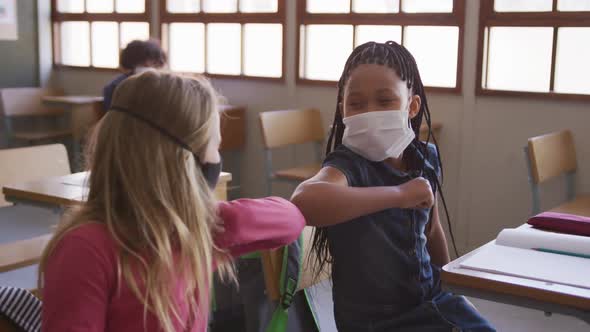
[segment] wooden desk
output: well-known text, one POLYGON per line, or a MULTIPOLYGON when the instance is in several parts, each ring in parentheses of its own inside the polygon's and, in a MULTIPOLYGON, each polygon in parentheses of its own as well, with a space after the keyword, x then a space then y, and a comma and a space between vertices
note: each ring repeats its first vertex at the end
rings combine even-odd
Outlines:
MULTIPOLYGON (((82 202, 88 194, 88 188, 85 184, 87 174, 85 171, 64 176, 48 178, 43 180, 11 185, 5 185, 2 190, 6 200, 15 203, 38 205, 42 205, 52 207, 61 207, 76 204, 82 202)), ((222 172, 217 186, 215 189, 216 197, 220 200, 225 200, 227 197, 227 184, 232 178, 231 173, 222 172)))
POLYGON ((72 128, 74 136, 77 140, 84 138, 88 129, 98 122, 104 114, 102 107, 103 97, 97 96, 69 95, 71 96, 43 96, 42 101, 46 106, 64 109, 70 112, 72 128))
POLYGON ((547 313, 558 313, 578 317, 590 324, 590 289, 581 288, 516 277, 461 268, 460 264, 478 251, 494 244, 494 240, 485 245, 459 258, 444 266, 441 273, 443 288, 455 293, 513 305, 521 306, 543 311, 547 313))
POLYGON ((578 195, 574 201, 568 202, 550 210, 551 212, 555 212, 571 214, 579 215, 587 217, 590 217, 590 195, 578 195))

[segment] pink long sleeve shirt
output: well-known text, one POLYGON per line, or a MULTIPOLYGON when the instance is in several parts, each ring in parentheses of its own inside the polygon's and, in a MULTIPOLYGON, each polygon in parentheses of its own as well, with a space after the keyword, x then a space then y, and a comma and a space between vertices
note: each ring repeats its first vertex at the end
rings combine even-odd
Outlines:
MULTIPOLYGON (((127 332, 161 331, 161 327, 155 315, 149 312, 144 323, 144 306, 136 297, 123 279, 118 286, 117 279, 116 245, 104 224, 97 222, 86 224, 67 233, 60 241, 49 258, 44 276, 42 323, 42 331, 77 332, 129 331, 127 332)), ((235 257, 254 251, 274 248, 288 244, 296 240, 303 228, 305 223, 303 216, 296 207, 286 200, 275 197, 262 199, 246 199, 219 203, 219 213, 224 225, 224 231, 215 238, 216 245, 227 250, 235 257)), ((170 295, 175 296, 183 321, 188 317, 187 303, 181 303, 182 282, 179 281, 177 290, 170 295)), ((198 318, 191 331, 195 332, 206 331, 207 316, 198 318)), ((182 331, 179 323, 176 330, 182 331)))

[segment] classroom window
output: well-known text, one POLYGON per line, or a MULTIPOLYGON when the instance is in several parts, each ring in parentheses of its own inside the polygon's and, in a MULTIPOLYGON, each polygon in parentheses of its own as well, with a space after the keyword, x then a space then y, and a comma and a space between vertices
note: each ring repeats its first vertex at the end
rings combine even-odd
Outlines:
POLYGON ((590 72, 590 63, 586 60, 590 55, 590 46, 585 41, 590 40, 590 0, 481 0, 480 40, 478 52, 478 62, 481 66, 478 75, 477 93, 489 95, 519 95, 569 97, 582 97, 590 95, 590 85, 585 82, 590 72))
POLYGON ((317 83, 333 85, 339 78, 347 58, 354 47, 369 41, 384 42, 390 40, 403 44, 414 55, 424 83, 428 88, 443 91, 459 92, 461 84, 460 75, 465 2, 461 0, 300 0, 297 16, 299 26, 298 83, 317 83))
POLYGON ((134 39, 145 40, 150 38, 149 14, 146 0, 52 0, 52 15, 54 42, 54 64, 58 66, 117 69, 119 65, 119 51, 134 39))
POLYGON ((166 0, 160 9, 161 34, 164 46, 168 51, 171 70, 181 72, 204 73, 210 76, 238 78, 258 78, 275 80, 283 78, 284 56, 283 52, 285 12, 285 0, 166 0))

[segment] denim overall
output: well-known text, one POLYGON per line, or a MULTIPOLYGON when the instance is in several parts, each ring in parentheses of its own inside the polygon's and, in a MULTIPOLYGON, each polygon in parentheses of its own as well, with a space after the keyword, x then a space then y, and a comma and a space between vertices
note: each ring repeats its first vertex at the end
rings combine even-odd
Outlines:
MULTIPOLYGON (((440 268, 432 264, 427 249, 427 239, 425 233, 431 209, 408 209, 392 208, 357 218, 341 224, 326 227, 330 252, 333 258, 332 272, 334 311, 339 332, 391 331, 494 331, 493 327, 485 320, 465 298, 441 291, 439 278, 440 268)), ((323 164, 340 170, 346 177, 350 187, 396 186, 404 183, 421 174, 411 174, 400 171, 384 162, 371 162, 340 144, 326 159, 323 164)), ((434 189, 434 176, 440 176, 436 151, 434 145, 428 145, 428 158, 425 162, 426 170, 422 175, 429 180, 434 189)), ((416 153, 422 160, 424 156, 412 144, 405 153, 416 153)))

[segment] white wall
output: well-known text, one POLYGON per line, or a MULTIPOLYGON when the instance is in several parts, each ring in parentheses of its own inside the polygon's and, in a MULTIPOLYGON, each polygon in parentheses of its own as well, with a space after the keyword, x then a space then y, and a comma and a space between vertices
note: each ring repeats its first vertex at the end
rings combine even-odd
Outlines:
MULTIPOLYGON (((577 182, 580 190, 590 192, 590 103, 584 102, 536 100, 532 98, 475 97, 477 33, 479 12, 479 1, 467 1, 466 17, 463 78, 463 95, 432 94, 428 96, 434 120, 444 124, 439 138, 445 171, 445 190, 459 247, 463 252, 495 237, 500 229, 518 225, 524 222, 530 210, 530 195, 522 149, 528 137, 566 127, 573 131, 577 148, 580 168, 577 182)), ((295 85, 295 1, 288 1, 287 78, 285 84, 227 80, 214 80, 215 85, 233 104, 246 105, 248 109, 247 143, 240 168, 243 195, 252 197, 266 195, 264 175, 264 154, 257 115, 261 111, 311 106, 322 109, 326 129, 331 122, 334 110, 336 94, 336 88, 301 86, 295 85)), ((68 93, 81 93, 98 94, 113 75, 75 70, 54 71, 54 82, 64 87, 68 93)), ((562 197, 561 183, 551 183, 543 197, 548 208, 562 197)), ((277 156, 277 166, 288 166, 294 163, 292 154, 282 150, 277 156)), ((279 184, 275 186, 274 193, 288 196, 293 187, 279 184)), ((298 149, 297 159, 310 159, 311 149, 298 149)))

